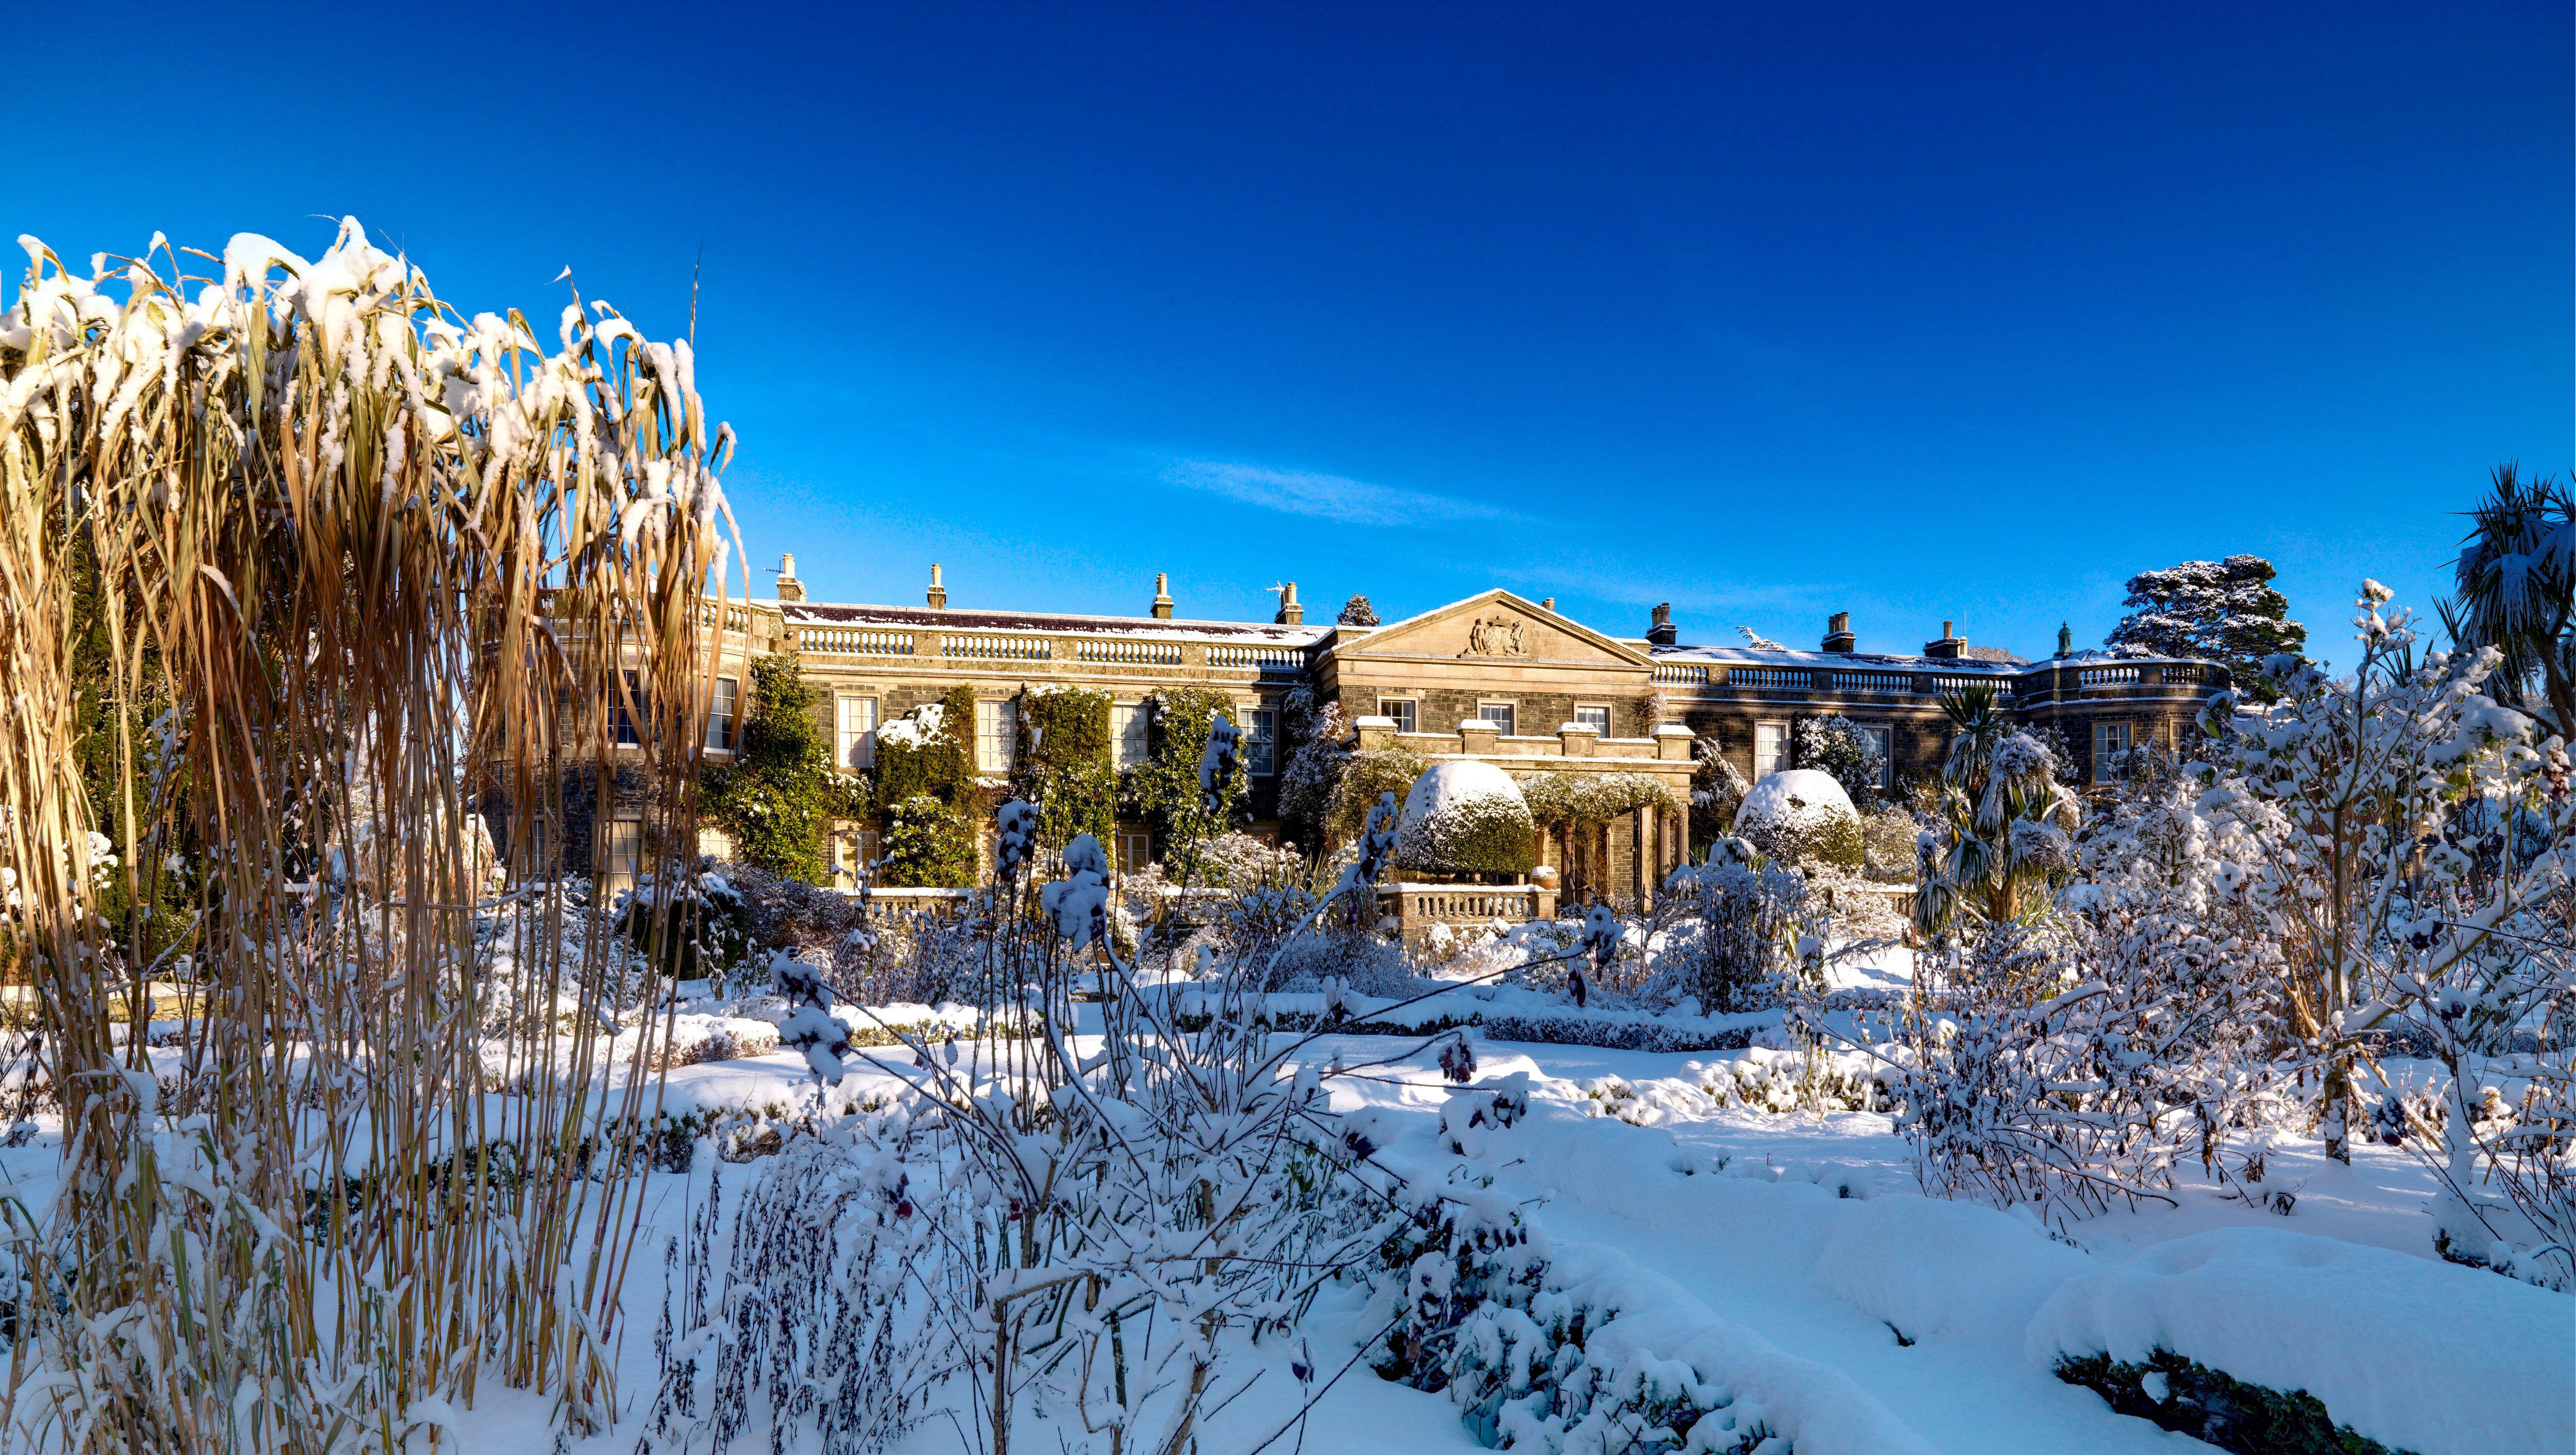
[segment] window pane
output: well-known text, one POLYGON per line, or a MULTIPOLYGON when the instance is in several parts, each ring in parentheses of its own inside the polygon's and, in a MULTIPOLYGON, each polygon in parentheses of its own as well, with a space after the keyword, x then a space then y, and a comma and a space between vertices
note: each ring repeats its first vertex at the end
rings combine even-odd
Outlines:
POLYGON ((978 702, 977 707, 977 766, 979 771, 996 773, 1008 771, 1012 768, 1016 726, 1016 704, 1009 702, 978 702))
POLYGON ((1147 758, 1149 717, 1143 704, 1114 704, 1112 712, 1113 758, 1116 767, 1125 768, 1141 765, 1147 758))
POLYGON ((604 897, 633 889, 642 866, 642 822, 635 819, 620 819, 611 821, 606 862, 599 887, 604 897))
POLYGON ((1250 713, 1247 755, 1250 773, 1254 776, 1272 776, 1275 770, 1275 734, 1276 712, 1267 710, 1255 710, 1250 713))
POLYGON ((1883 788, 1893 788, 1893 759, 1892 726, 1868 726, 1861 729, 1877 748, 1881 758, 1881 767, 1878 779, 1879 786, 1883 788))
POLYGON ((1575 710, 1574 722, 1578 725, 1587 725, 1598 729, 1604 736, 1608 736, 1610 725, 1610 709, 1606 706, 1594 705, 1590 706, 1578 705, 1575 710))
POLYGON ((836 764, 845 772, 856 772, 872 767, 874 737, 878 722, 878 699, 871 697, 840 697, 838 701, 838 711, 836 764))
POLYGON ((1788 765, 1788 724, 1781 722, 1764 722, 1756 724, 1755 739, 1755 781, 1786 769, 1788 765))
POLYGON ((734 746, 734 727, 738 698, 738 680, 731 677, 718 677, 715 682, 705 744, 708 749, 729 750, 734 746))
POLYGON ((621 746, 639 746, 640 740, 637 721, 630 705, 636 710, 642 707, 642 686, 639 672, 629 670, 623 672, 624 694, 613 703, 615 742, 621 746))
POLYGON ((1495 723, 1501 735, 1515 735, 1516 706, 1509 703, 1479 703, 1477 715, 1486 721, 1495 723))
POLYGON ((1412 733, 1417 731, 1417 703, 1410 699, 1381 699, 1378 708, 1379 715, 1393 719, 1399 732, 1412 733))

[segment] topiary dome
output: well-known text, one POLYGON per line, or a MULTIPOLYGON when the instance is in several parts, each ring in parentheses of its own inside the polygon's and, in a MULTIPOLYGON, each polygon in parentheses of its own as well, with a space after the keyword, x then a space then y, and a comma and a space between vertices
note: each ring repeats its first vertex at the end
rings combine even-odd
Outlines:
POLYGON ((1404 801, 1393 862, 1400 868, 1441 874, 1522 874, 1536 863, 1535 825, 1519 786, 1497 767, 1473 759, 1438 762, 1418 776, 1404 801))
POLYGON ((1859 816, 1843 786, 1833 776, 1815 769, 1791 769, 1769 775, 1747 791, 1733 819, 1733 833, 1753 843, 1766 857, 1792 864, 1819 860, 1858 868, 1866 854, 1859 816))

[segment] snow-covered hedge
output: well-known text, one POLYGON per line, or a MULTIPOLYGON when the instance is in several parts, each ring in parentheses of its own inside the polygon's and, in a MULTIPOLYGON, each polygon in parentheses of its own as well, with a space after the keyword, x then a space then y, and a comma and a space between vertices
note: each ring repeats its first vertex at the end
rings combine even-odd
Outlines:
POLYGON ((1536 863, 1536 828, 1523 793, 1508 775, 1491 765, 1471 760, 1437 762, 1416 779, 1401 809, 1395 866, 1420 872, 1451 874, 1521 874, 1536 863))
POLYGON ((1827 773, 1810 769, 1789 769, 1764 778, 1746 793, 1734 816, 1733 830, 1771 859, 1796 864, 1820 861, 1858 870, 1865 862, 1865 843, 1859 816, 1843 786, 1827 773))
POLYGON ((1578 1010, 1569 1008, 1561 1011, 1523 1011, 1490 1013, 1482 1019, 1485 1040, 1591 1046, 1625 1050, 1668 1052, 1740 1050, 1752 1045, 1755 1029, 1779 1025, 1781 1017, 1778 1011, 1719 1017, 1664 1015, 1635 1011, 1578 1010))
MULTIPOLYGON (((2024 1348, 2031 1361, 2072 1376, 2104 1355, 2112 1365, 2152 1366, 2160 1355, 2176 1356, 2265 1391, 2308 1394, 2321 1403, 2333 1422, 2382 1445, 2423 1455, 2576 1449, 2576 1401, 2568 1372, 2576 1367, 2576 1313, 2567 1297, 2495 1275, 2391 1251, 2278 1229, 2237 1227, 2207 1232, 2158 1245, 2122 1264, 2076 1275, 2058 1288, 2029 1325, 2024 1348)), ((2175 1374, 2150 1369, 2136 1377, 2151 1395, 2170 1390, 2175 1374)))

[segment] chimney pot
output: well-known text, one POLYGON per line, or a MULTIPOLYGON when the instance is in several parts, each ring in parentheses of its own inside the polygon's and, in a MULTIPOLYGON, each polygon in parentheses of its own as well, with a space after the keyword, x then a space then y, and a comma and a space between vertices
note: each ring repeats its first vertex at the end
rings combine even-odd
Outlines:
POLYGON ((782 554, 782 565, 778 572, 777 593, 778 599, 784 602, 802 602, 805 598, 804 586, 795 575, 795 563, 792 553, 782 554))
POLYGON ((1650 627, 1646 635, 1648 641, 1655 645, 1674 645, 1677 641, 1677 629, 1671 618, 1671 608, 1669 603, 1661 603, 1652 608, 1650 627))
POLYGON ((1964 657, 1966 642, 1954 631, 1955 623, 1945 619, 1941 638, 1925 645, 1924 655, 1934 658, 1955 659, 1964 657))
POLYGON ((933 609, 945 609, 948 595, 943 583, 942 568, 938 562, 931 565, 931 579, 926 595, 927 605, 933 609))
POLYGON ((1823 640, 1821 649, 1827 653, 1850 654, 1856 650, 1856 637, 1850 628, 1850 612, 1844 611, 1832 614, 1829 618, 1828 630, 1823 640))
POLYGON ((1286 582, 1275 621, 1280 624, 1295 625, 1302 624, 1302 605, 1298 600, 1296 582, 1286 582))
POLYGON ((1551 596, 1543 598, 1541 604, 1543 609, 1553 612, 1555 609, 1555 599, 1551 596))
POLYGON ((1151 605, 1151 615, 1157 619, 1172 619, 1174 604, 1168 590, 1168 573, 1158 572, 1156 576, 1156 594, 1151 605))

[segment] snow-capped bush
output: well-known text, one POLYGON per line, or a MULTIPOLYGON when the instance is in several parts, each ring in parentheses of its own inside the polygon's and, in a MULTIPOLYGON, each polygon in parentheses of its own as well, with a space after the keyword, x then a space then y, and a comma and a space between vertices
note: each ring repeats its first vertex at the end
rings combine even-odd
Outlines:
POLYGON ((1535 824, 1521 790, 1507 774, 1489 764, 1471 759, 1435 763, 1415 781, 1403 803, 1394 862, 1398 868, 1419 872, 1464 875, 1526 873, 1536 862, 1535 824))
POLYGON ((1827 773, 1813 769, 1791 769, 1769 775, 1746 792, 1733 818, 1733 832, 1750 842, 1767 857, 1789 865, 1820 861, 1857 869, 1864 863, 1864 843, 1859 817, 1843 785, 1827 773))
POLYGON ((1876 739, 1839 713, 1822 717, 1802 719, 1795 725, 1796 761, 1804 768, 1820 771, 1836 779, 1854 804, 1868 804, 1878 797, 1887 765, 1886 756, 1876 739))
POLYGON ((1213 887, 1241 889, 1274 888, 1294 884, 1302 877, 1303 863, 1301 855, 1241 832, 1231 832, 1211 838, 1200 847, 1196 869, 1198 882, 1213 887))

